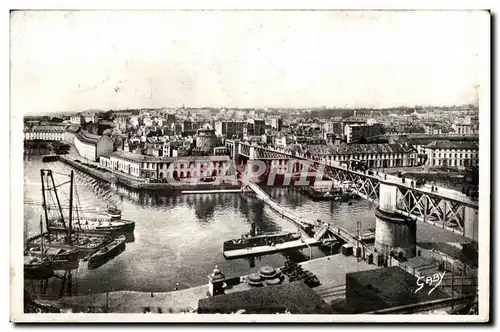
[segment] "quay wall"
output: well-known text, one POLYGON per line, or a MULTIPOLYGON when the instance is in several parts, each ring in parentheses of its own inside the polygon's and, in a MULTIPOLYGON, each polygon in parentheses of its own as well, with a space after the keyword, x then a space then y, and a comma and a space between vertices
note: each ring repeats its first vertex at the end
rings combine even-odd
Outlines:
POLYGON ((65 156, 59 155, 58 160, 80 171, 97 179, 105 181, 109 183, 113 183, 116 181, 113 173, 100 171, 84 165, 73 160, 65 156))
POLYGON ((104 172, 77 162, 66 156, 58 156, 58 160, 76 169, 97 179, 105 181, 109 183, 119 184, 131 189, 174 192, 180 192, 184 190, 204 190, 227 189, 240 189, 239 185, 219 183, 200 183, 192 184, 174 185, 167 183, 149 183, 144 180, 146 179, 134 179, 128 176, 115 172, 104 172))

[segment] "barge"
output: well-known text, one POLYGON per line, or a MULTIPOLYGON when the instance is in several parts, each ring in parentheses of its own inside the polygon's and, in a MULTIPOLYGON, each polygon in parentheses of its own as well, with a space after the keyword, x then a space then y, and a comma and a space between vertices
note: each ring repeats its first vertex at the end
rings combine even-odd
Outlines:
POLYGON ((88 269, 94 269, 102 265, 118 255, 119 254, 124 251, 126 247, 125 243, 127 238, 123 235, 122 235, 111 242, 96 252, 92 254, 87 258, 88 262, 88 269))
POLYGON ((290 232, 283 232, 281 233, 274 233, 249 237, 242 236, 240 239, 235 239, 224 242, 223 248, 224 252, 233 250, 244 249, 258 246, 267 245, 271 245, 271 246, 288 242, 295 241, 300 239, 302 235, 300 233, 290 232))

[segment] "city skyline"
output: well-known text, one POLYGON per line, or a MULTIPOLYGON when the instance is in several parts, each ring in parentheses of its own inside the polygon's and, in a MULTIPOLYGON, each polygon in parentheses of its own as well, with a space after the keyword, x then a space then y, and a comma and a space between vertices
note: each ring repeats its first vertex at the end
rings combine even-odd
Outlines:
POLYGON ((68 12, 14 12, 11 23, 11 85, 12 111, 25 114, 103 109, 192 107, 263 108, 385 108, 401 106, 474 104, 477 96, 474 87, 478 82, 480 43, 478 39, 482 12, 354 12, 316 11, 306 12, 166 11, 133 13, 72 11, 68 12))

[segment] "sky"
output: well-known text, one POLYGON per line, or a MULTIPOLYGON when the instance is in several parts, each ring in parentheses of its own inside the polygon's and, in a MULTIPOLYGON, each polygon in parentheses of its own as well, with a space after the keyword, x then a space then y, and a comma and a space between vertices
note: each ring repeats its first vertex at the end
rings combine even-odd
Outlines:
POLYGON ((261 11, 77 11, 69 12, 47 11, 20 11, 11 16, 11 111, 32 114, 93 109, 154 108, 188 106, 279 108, 346 107, 371 107, 376 108, 421 105, 454 105, 475 103, 479 72, 481 23, 489 19, 485 12, 419 12, 261 11))

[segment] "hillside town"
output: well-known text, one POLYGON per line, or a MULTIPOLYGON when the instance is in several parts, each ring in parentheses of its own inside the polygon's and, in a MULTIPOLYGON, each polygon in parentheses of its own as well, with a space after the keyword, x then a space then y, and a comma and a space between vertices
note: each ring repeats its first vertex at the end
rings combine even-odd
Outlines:
MULTIPOLYGON (((25 117, 25 163, 37 162, 37 151, 42 153, 41 172, 47 235, 41 234, 28 239, 30 250, 40 247, 45 239, 60 253, 56 257, 66 257, 61 246, 50 241, 50 233, 78 234, 97 246, 73 245, 68 247, 84 253, 69 271, 53 264, 49 271, 28 264, 37 279, 43 271, 45 288, 57 278, 63 279, 61 295, 44 302, 45 295, 26 276, 31 292, 24 292, 29 312, 49 312, 63 310, 74 312, 151 312, 156 304, 158 312, 232 313, 241 311, 241 295, 247 299, 243 311, 250 313, 278 313, 285 304, 287 312, 298 306, 301 313, 392 313, 407 305, 410 313, 431 313, 437 300, 445 313, 477 313, 477 216, 479 155, 478 110, 475 105, 444 108, 278 110, 262 109, 240 110, 191 108, 93 111, 25 117), (83 291, 69 288, 64 281, 80 270, 79 260, 88 261, 89 272, 120 259, 126 246, 134 246, 135 233, 152 238, 170 236, 170 241, 189 238, 191 233, 178 235, 167 228, 179 224, 175 219, 161 227, 153 216, 138 216, 138 229, 134 231, 136 221, 121 219, 120 206, 131 204, 129 214, 145 209, 149 212, 160 208, 162 219, 186 202, 191 205, 199 222, 208 217, 212 223, 223 222, 212 236, 211 253, 220 252, 219 241, 223 241, 223 261, 214 257, 215 268, 208 278, 208 294, 206 286, 181 286, 177 281, 171 292, 141 294, 141 299, 132 300, 126 293, 113 292, 121 306, 108 299, 109 288, 98 282, 93 285, 102 293, 76 296, 83 291), (76 231, 64 224, 64 220, 73 220, 64 211, 58 195, 46 197, 45 191, 59 188, 52 175, 68 171, 77 173, 77 185, 88 187, 84 201, 93 203, 74 208, 76 231), (245 206, 256 198, 276 214, 298 229, 294 233, 259 232, 267 227, 262 218, 263 209, 252 217, 245 206), (430 297, 417 294, 413 289, 420 278, 431 271, 444 284, 430 297), (238 213, 242 213, 241 230, 251 220, 250 232, 232 240, 221 239, 223 233, 234 236, 229 225, 239 220, 238 213), (223 197, 232 200, 229 221, 213 217, 217 203, 223 197), (292 201, 301 198, 308 214, 298 214, 278 201, 282 194, 292 201), (275 257, 278 252, 287 259, 279 269, 257 262, 275 257), (250 260, 250 275, 244 268, 230 275, 233 259, 250 260), (357 220, 355 230, 351 216, 353 204, 357 206, 356 219, 369 219, 368 226, 357 220), (330 208, 312 221, 314 204, 330 208), (87 216, 87 212, 105 210, 109 220, 87 216), (262 298, 277 302, 267 309, 258 307, 262 298), (93 296, 100 296, 107 304, 94 308, 93 296), (261 173, 251 171, 257 161, 266 168, 261 173), (396 201, 382 207, 380 201, 388 197, 396 201), (383 299, 384 304, 374 305, 370 297, 383 299), (162 306, 172 301, 178 304, 168 308, 162 306), (308 298, 307 303, 295 304, 302 298, 308 298), (89 230, 89 221, 99 223, 89 230), (380 204, 373 213, 372 202, 380 204), (433 242, 436 236, 444 242, 450 243, 433 242), (378 291, 367 296, 374 286, 378 291), (359 198, 370 202, 367 207, 359 198)), ((161 289, 176 280, 172 277, 153 285, 151 289, 161 289)), ((176 272, 182 282, 201 277, 176 272)), ((162 241, 158 241, 155 251, 165 253, 162 241)), ((202 264, 190 257, 181 264, 202 264)), ((40 204, 35 195, 27 204, 40 204)), ((69 210, 73 210, 74 201, 70 195, 69 210)), ((202 245, 189 250, 204 250, 202 245)), ((148 254, 137 258, 148 260, 148 254)))
MULTIPOLYGON (((166 176, 159 164, 162 160, 189 157, 193 161, 210 155, 217 163, 225 163, 229 161, 226 140, 237 140, 271 148, 282 149, 332 161, 361 160, 370 168, 411 168, 424 170, 428 172, 458 172, 462 174, 474 174, 479 166, 478 123, 477 107, 469 106, 432 109, 425 108, 374 110, 340 110, 330 109, 308 110, 271 110, 191 109, 187 108, 113 111, 91 111, 51 118, 25 117, 24 140, 45 140, 62 142, 72 146, 78 157, 107 169, 125 173, 132 178, 149 181, 163 180, 166 176)), ((181 179, 196 177, 195 172, 181 171, 174 177, 181 179)))
POLYGON ((397 321, 446 322, 483 322, 489 319, 489 178, 489 117, 489 53, 484 44, 491 30, 488 11, 350 10, 284 10, 20 11, 11 12, 11 123, 22 122, 22 126, 11 128, 13 161, 22 136, 22 165, 11 163, 12 197, 11 220, 14 235, 11 242, 12 257, 23 256, 23 261, 11 258, 12 321, 107 321, 238 322, 382 322, 397 321))

